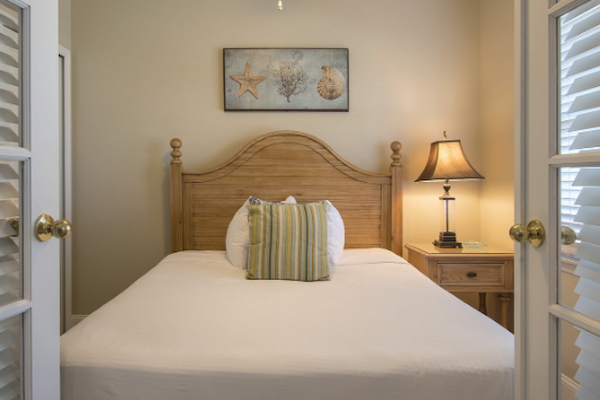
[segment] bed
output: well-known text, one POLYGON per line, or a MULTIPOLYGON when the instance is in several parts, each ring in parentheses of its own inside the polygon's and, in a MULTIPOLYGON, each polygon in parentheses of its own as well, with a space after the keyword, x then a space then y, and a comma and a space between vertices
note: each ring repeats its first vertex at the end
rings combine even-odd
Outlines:
POLYGON ((454 399, 512 399, 513 371, 513 336, 507 330, 437 286, 400 256, 402 247, 401 144, 393 142, 390 173, 372 173, 351 165, 318 138, 301 132, 280 131, 258 137, 227 162, 204 172, 184 170, 181 140, 172 140, 170 175, 172 253, 126 290, 61 337, 62 400, 159 399, 253 400, 454 399), (328 200, 337 208, 345 226, 345 248, 329 271, 328 280, 313 282, 282 280, 248 280, 246 270, 232 266, 226 250, 227 232, 233 218, 250 196, 279 202, 291 195, 301 204, 328 200))

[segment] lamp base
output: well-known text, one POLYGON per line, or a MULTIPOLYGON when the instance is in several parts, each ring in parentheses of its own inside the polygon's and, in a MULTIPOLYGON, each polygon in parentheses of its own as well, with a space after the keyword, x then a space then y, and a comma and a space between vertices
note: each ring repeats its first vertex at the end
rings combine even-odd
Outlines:
POLYGON ((437 240, 433 241, 434 246, 442 248, 462 248, 462 243, 456 241, 456 236, 455 232, 451 232, 445 231, 447 232, 440 232, 439 237, 439 241, 437 240))

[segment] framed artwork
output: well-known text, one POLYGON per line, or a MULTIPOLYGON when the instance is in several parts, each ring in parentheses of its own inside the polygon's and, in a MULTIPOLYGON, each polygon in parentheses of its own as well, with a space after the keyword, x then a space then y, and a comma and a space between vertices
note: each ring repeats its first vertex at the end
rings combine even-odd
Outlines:
POLYGON ((349 92, 348 49, 342 48, 327 49, 323 48, 310 49, 302 48, 228 48, 223 50, 224 80, 224 111, 349 111, 349 92))

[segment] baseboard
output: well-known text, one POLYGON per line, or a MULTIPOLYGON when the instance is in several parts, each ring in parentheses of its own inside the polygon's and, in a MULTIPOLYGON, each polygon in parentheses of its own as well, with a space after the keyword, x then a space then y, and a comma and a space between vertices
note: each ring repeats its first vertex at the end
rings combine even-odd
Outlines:
POLYGON ((88 316, 86 315, 71 315, 70 323, 68 329, 69 329, 75 326, 85 318, 88 316))
POLYGON ((577 400, 575 394, 578 388, 579 384, 575 381, 562 373, 561 382, 561 397, 560 395, 561 400, 577 400))

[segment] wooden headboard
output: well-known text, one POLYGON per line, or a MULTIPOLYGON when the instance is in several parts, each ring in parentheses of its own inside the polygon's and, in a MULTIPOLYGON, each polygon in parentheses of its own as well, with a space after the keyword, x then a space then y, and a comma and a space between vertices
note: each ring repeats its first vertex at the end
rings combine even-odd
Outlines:
POLYGON ((291 194, 301 203, 328 199, 339 211, 345 224, 346 248, 377 247, 388 248, 398 254, 402 254, 402 199, 400 150, 402 146, 399 142, 392 142, 391 170, 388 174, 365 171, 347 162, 320 139, 305 133, 293 131, 279 131, 260 136, 247 145, 231 159, 216 167, 205 171, 185 171, 181 159, 182 140, 171 139, 172 157, 170 173, 172 250, 224 250, 227 227, 234 214, 249 196, 272 201, 281 201, 291 194))

